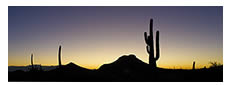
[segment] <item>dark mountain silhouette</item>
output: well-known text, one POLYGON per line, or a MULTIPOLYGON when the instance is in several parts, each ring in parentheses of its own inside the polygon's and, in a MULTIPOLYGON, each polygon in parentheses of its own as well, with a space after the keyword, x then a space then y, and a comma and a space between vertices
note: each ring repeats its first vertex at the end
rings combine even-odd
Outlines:
POLYGON ((121 57, 120 57, 115 61, 109 64, 105 64, 100 67, 99 70, 111 70, 115 71, 113 70, 124 69, 135 69, 140 70, 138 69, 146 68, 146 70, 149 66, 148 64, 142 61, 135 57, 137 56, 133 55, 128 55, 130 56, 125 55, 121 57))
POLYGON ((135 57, 137 56, 133 55, 128 55, 130 56, 125 55, 121 57, 120 57, 115 61, 109 64, 105 64, 101 66, 98 70, 99 72, 103 73, 108 76, 113 76, 114 80, 117 81, 128 81, 137 80, 141 80, 146 79, 143 77, 149 77, 150 74, 151 76, 151 72, 152 68, 149 66, 150 65, 142 61, 135 57))
POLYGON ((84 68, 71 62, 65 65, 62 65, 61 68, 58 68, 50 71, 59 71, 60 70, 64 72, 77 72, 88 71, 89 69, 84 68))
POLYGON ((91 80, 92 82, 93 78, 94 80, 95 70, 91 70, 91 69, 84 68, 78 65, 71 62, 70 63, 65 65, 60 66, 59 65, 56 69, 48 71, 47 74, 48 75, 53 75, 51 76, 50 76, 48 80, 51 81, 87 81, 91 80))

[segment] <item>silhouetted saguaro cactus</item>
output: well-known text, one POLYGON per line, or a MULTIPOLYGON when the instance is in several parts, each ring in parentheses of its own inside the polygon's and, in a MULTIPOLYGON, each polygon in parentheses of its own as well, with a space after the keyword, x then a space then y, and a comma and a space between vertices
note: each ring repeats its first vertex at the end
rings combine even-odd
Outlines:
POLYGON ((149 55, 149 63, 152 67, 156 68, 157 67, 156 62, 159 58, 160 56, 159 41, 159 31, 156 32, 156 57, 154 57, 154 47, 153 43, 154 45, 153 40, 153 19, 151 19, 150 22, 150 30, 149 35, 148 37, 147 32, 144 32, 145 41, 147 45, 146 48, 149 55))
POLYGON ((61 44, 59 47, 58 56, 59 68, 62 66, 61 61, 61 44))
POLYGON ((195 70, 195 61, 193 61, 193 65, 192 69, 195 70))
POLYGON ((33 60, 33 54, 31 54, 31 63, 32 71, 34 69, 33 60))

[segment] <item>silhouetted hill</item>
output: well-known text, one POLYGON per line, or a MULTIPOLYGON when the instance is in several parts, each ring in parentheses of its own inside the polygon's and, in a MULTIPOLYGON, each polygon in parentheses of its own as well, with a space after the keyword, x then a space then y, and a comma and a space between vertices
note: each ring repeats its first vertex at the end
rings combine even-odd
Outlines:
POLYGON ((71 62, 71 63, 64 65, 61 66, 61 68, 57 67, 56 69, 48 71, 47 74, 47 75, 51 75, 48 78, 49 81, 87 81, 91 80, 92 81, 94 77, 93 75, 95 74, 95 70, 92 70, 84 68, 78 65, 71 62))
POLYGON ((79 72, 90 71, 90 69, 84 68, 71 62, 69 63, 65 65, 64 65, 60 68, 56 67, 58 68, 51 70, 51 72, 56 71, 69 72, 79 72))
POLYGON ((117 72, 115 71, 123 72, 138 71, 144 71, 141 69, 150 69, 148 64, 144 62, 137 58, 136 57, 135 55, 131 55, 127 56, 125 55, 120 57, 118 57, 120 58, 115 61, 109 64, 105 64, 101 66, 98 70, 104 71, 117 72))
POLYGON ((150 75, 153 75, 152 71, 153 69, 146 63, 137 58, 135 55, 126 55, 119 57, 117 60, 109 64, 105 64, 101 66, 98 70, 100 72, 106 74, 106 76, 113 76, 112 78, 117 81, 117 80, 120 81, 127 81, 136 80, 140 80, 145 79, 142 77, 150 77, 150 75))

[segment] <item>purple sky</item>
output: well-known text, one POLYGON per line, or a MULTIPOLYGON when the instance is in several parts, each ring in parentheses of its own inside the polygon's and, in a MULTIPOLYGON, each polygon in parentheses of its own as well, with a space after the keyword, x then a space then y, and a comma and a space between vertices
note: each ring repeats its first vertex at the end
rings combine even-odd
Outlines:
POLYGON ((161 56, 157 63, 159 67, 171 68, 175 67, 184 68, 191 68, 192 62, 196 60, 197 68, 207 66, 209 61, 216 61, 223 64, 223 7, 219 6, 196 6, 192 7, 188 6, 173 7, 169 6, 145 7, 140 6, 134 7, 94 7, 96 6, 88 7, 77 7, 79 6, 71 7, 54 7, 50 6, 44 7, 18 7, 10 6, 8 9, 8 22, 9 50, 8 65, 30 65, 30 54, 34 52, 35 63, 45 65, 57 65, 57 56, 58 46, 62 45, 63 49, 62 52, 62 60, 64 64, 71 62, 73 62, 79 65, 89 68, 96 68, 105 63, 109 63, 114 61, 122 55, 129 54, 135 54, 137 57, 145 62, 148 62, 148 55, 146 51, 143 33, 149 30, 149 19, 154 18, 154 29, 160 30, 160 40, 161 56))

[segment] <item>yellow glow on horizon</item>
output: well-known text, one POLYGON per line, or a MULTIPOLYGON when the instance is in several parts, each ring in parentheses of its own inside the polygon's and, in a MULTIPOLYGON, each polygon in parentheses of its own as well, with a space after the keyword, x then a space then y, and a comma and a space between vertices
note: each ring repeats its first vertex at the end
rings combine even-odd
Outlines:
MULTIPOLYGON (((87 60, 82 61, 80 60, 72 60, 74 59, 70 60, 70 59, 63 60, 62 64, 65 65, 71 62, 75 63, 75 64, 80 66, 84 68, 91 69, 98 69, 101 65, 106 64, 112 63, 112 62, 116 61, 119 57, 113 60, 105 61, 103 63, 99 60, 101 59, 87 60), (71 61, 68 61, 69 60, 71 61), (96 62, 97 61, 99 62, 96 62)), ((161 61, 161 58, 157 63, 158 67, 162 68, 173 69, 192 69, 192 65, 193 61, 189 60, 190 61, 178 61, 173 59, 169 60, 161 61)), ((30 59, 26 59, 25 62, 23 62, 15 60, 10 60, 9 58, 8 66, 25 66, 30 65, 30 59)), ((39 60, 35 60, 37 61, 33 64, 41 64, 43 66, 57 66, 58 64, 56 60, 55 61, 44 59, 46 60, 41 59, 39 60), (38 63, 39 62, 41 63, 38 63)), ((203 68, 204 68, 205 65, 207 69, 210 66, 209 61, 203 60, 195 60, 196 62, 196 69, 203 68)), ((147 59, 146 62, 143 58, 145 57, 138 57, 137 55, 137 58, 141 60, 146 63, 147 63, 147 59)), ((222 58, 221 60, 215 61, 218 63, 223 64, 222 58)))

